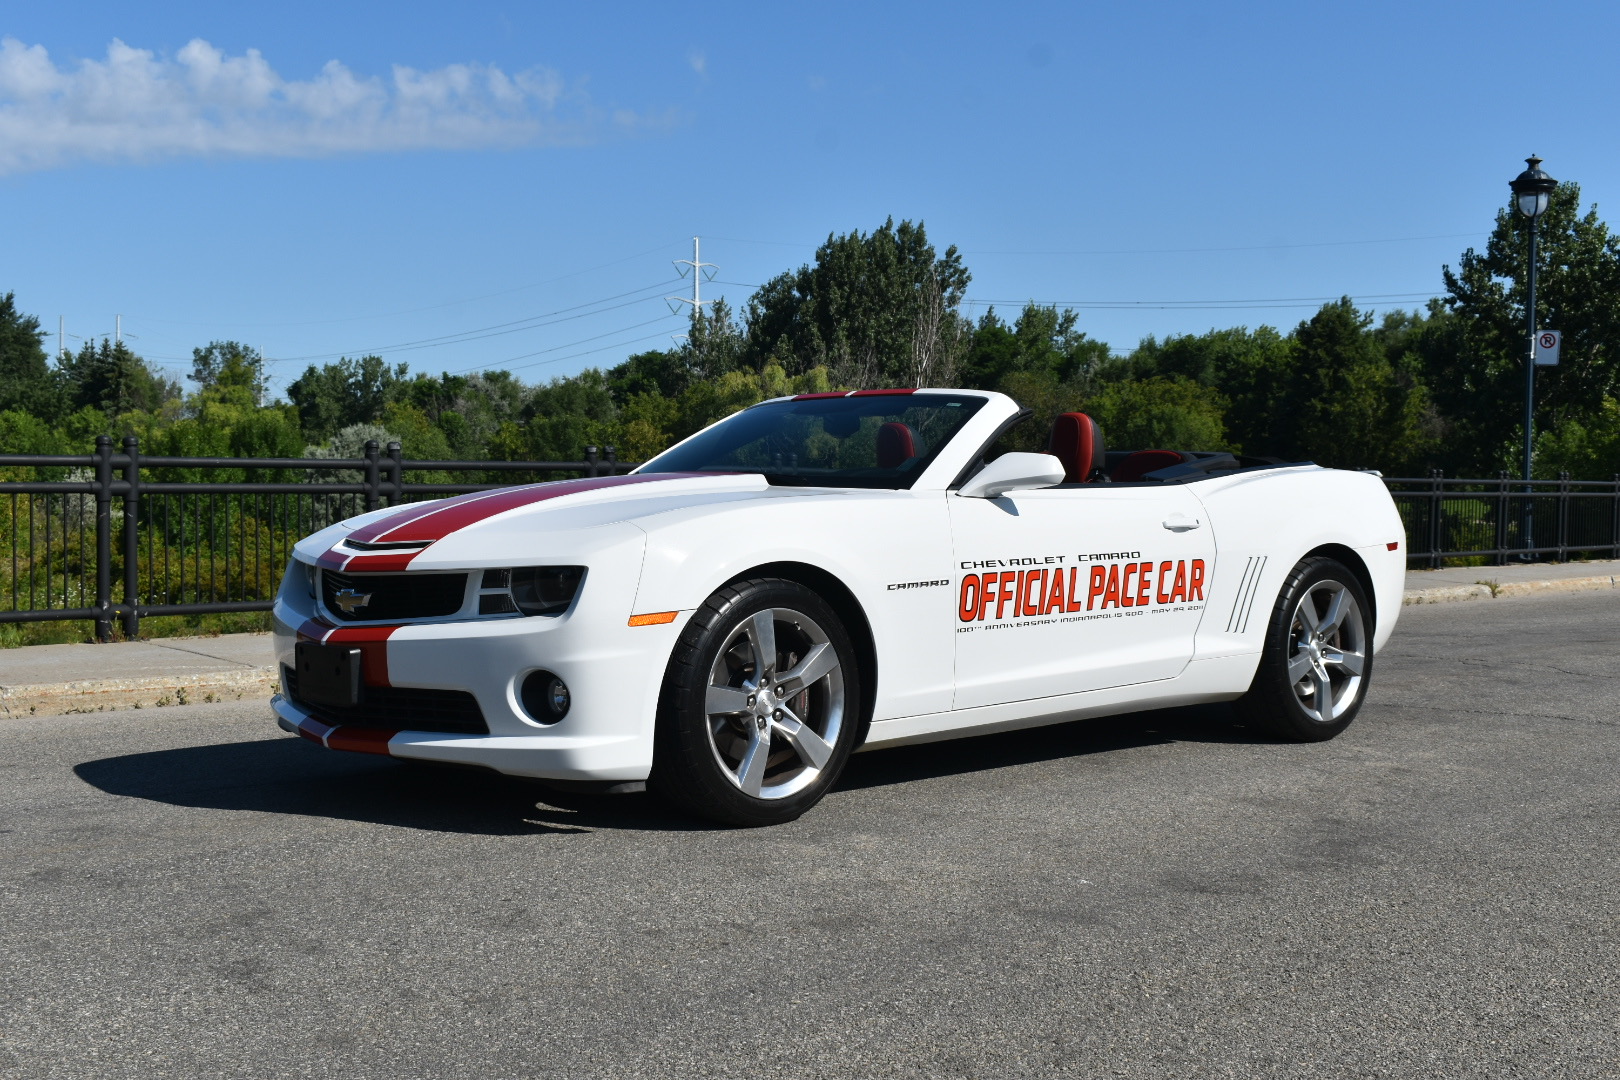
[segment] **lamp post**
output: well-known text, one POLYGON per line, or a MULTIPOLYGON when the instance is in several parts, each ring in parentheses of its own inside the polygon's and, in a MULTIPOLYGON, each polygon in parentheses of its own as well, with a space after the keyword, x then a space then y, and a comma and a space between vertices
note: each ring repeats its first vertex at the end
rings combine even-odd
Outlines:
MULTIPOLYGON (((1533 428, 1536 316, 1537 231, 1538 220, 1549 208, 1551 195, 1558 182, 1540 169, 1541 159, 1533 154, 1525 160, 1528 168, 1510 182, 1518 211, 1529 220, 1529 248, 1526 311, 1527 320, 1523 476, 1527 496, 1532 492, 1533 462, 1533 428)), ((1527 497, 1525 513, 1525 546, 1528 552, 1534 547, 1532 533, 1532 501, 1527 497)))

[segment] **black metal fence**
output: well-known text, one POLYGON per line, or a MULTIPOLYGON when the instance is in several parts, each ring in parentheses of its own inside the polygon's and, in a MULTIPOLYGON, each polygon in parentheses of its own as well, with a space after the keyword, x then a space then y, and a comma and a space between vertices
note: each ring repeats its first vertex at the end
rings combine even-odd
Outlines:
POLYGON ((1525 482, 1502 472, 1493 480, 1447 478, 1437 470, 1426 478, 1385 478, 1406 530, 1409 565, 1440 567, 1446 559, 1487 558, 1498 564, 1522 560, 1567 560, 1574 556, 1620 558, 1620 474, 1610 481, 1572 481, 1565 472, 1556 480, 1525 482))
MULTIPOLYGON (((587 447, 584 460, 543 462, 406 460, 398 443, 368 443, 359 459, 143 457, 136 439, 127 437, 120 448, 101 436, 92 455, 0 455, 0 623, 90 619, 100 640, 110 640, 118 623, 126 637, 137 637, 142 617, 268 611, 294 542, 328 524, 381 506, 563 476, 617 475, 635 466, 618 461, 613 447, 587 447)), ((1449 559, 1568 559, 1573 556, 1620 558, 1620 476, 1608 482, 1546 481, 1454 479, 1437 472, 1426 478, 1385 478, 1405 526, 1409 564, 1436 567, 1449 559)))
POLYGON ((98 640, 111 640, 116 622, 128 639, 138 636, 142 617, 268 611, 293 545, 304 536, 338 520, 384 506, 563 476, 613 475, 635 467, 617 460, 614 447, 588 447, 582 461, 444 461, 403 459, 400 443, 367 442, 362 459, 144 457, 135 438, 125 438, 120 449, 103 435, 92 455, 0 455, 0 623, 70 620, 93 620, 98 640))

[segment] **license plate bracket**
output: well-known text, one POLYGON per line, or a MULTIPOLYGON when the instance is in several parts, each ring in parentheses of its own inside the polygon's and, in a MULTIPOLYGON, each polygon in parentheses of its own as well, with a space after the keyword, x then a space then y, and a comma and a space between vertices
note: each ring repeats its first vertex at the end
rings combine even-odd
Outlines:
POLYGON ((360 703, 361 687, 362 651, 356 647, 309 642, 298 642, 295 647, 295 659, 298 678, 298 698, 312 704, 334 706, 354 706, 360 703))

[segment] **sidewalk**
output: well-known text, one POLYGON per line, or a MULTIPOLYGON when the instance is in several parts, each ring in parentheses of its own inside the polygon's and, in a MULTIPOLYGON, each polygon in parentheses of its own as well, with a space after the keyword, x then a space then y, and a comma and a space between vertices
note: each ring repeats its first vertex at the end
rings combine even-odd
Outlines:
MULTIPOLYGON (((1620 588, 1620 561, 1594 561, 1558 564, 1528 564, 1407 571, 1405 604, 1433 603, 1620 588)), ((5 662, 0 658, 0 671, 5 662)))
MULTIPOLYGON (((196 638, 175 638, 105 645, 76 644, 31 646, 0 650, 0 717, 61 714, 257 698, 267 700, 278 684, 268 633, 196 638)), ((1620 597, 1620 561, 1460 568, 1406 573, 1406 605, 1494 599, 1538 594, 1615 589, 1620 597)))
POLYGON ((157 707, 256 697, 268 700, 277 683, 269 633, 247 633, 213 637, 171 638, 112 644, 66 644, 29 646, 0 650, 0 716, 55 715, 112 709, 157 707))

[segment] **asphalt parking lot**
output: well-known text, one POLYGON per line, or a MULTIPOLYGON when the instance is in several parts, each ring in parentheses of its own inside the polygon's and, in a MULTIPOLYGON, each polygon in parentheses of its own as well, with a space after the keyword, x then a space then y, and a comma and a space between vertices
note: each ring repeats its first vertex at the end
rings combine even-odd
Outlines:
POLYGON ((643 796, 549 803, 523 783, 323 751, 277 732, 263 705, 208 705, 0 723, 0 1075, 27 1077, 1512 1077, 1620 1077, 1620 601, 1605 593, 1407 608, 1362 717, 1335 743, 1292 747, 1253 739, 1218 707, 1163 712, 857 756, 843 785, 804 820, 771 830, 727 831, 668 817, 643 796))

